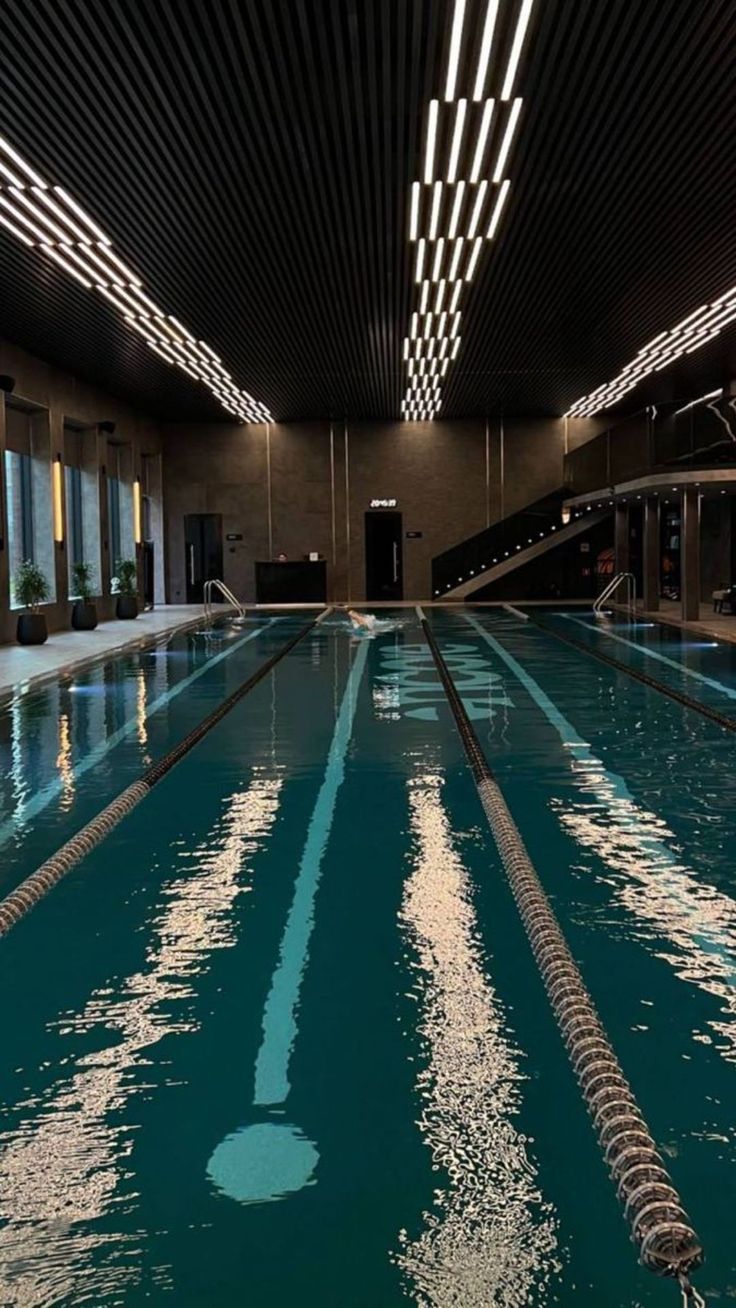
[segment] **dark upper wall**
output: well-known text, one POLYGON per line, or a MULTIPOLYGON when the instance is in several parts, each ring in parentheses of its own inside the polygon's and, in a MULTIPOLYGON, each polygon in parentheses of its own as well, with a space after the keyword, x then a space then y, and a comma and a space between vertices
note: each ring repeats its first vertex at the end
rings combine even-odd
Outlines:
POLYGON ((432 557, 443 550, 560 486, 566 442, 587 438, 581 423, 566 432, 564 420, 503 423, 495 420, 419 423, 324 423, 274 424, 268 433, 263 426, 172 424, 163 428, 169 600, 185 600, 184 514, 209 512, 223 514, 223 533, 242 533, 242 542, 224 542, 224 580, 242 599, 254 600, 254 561, 282 551, 295 558, 310 550, 319 551, 328 560, 329 594, 334 599, 361 598, 365 592, 364 517, 372 498, 396 498, 405 531, 421 531, 421 538, 404 539, 404 593, 407 598, 428 598, 432 557))

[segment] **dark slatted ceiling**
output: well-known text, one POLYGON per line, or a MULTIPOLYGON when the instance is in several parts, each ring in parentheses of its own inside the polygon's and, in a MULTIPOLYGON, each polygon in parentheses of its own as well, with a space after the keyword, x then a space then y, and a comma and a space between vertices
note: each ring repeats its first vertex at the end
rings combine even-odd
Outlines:
MULTIPOLYGON (((400 353, 412 302, 412 251, 407 239, 408 188, 419 174, 427 102, 441 91, 452 6, 449 0, 140 0, 5 0, 0 85, 0 131, 50 181, 63 184, 106 229, 120 255, 140 272, 150 293, 220 353, 236 379, 280 419, 339 416, 396 418, 403 389, 400 353)), ((508 171, 513 183, 496 242, 487 244, 466 306, 461 353, 446 378, 444 416, 562 412, 581 395, 613 377, 647 340, 736 283, 734 127, 734 7, 724 1, 537 0, 516 91, 525 101, 508 171)), ((0 335, 171 420, 226 417, 206 391, 157 359, 100 298, 80 287, 0 229, 0 335)), ((628 408, 735 376, 736 332, 731 332, 627 396, 628 408)))

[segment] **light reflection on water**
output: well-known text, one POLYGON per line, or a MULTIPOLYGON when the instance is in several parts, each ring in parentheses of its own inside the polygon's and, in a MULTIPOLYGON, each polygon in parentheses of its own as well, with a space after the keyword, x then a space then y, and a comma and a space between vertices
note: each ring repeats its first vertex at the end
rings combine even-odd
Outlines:
POLYGON ((416 1082, 423 1109, 418 1123, 436 1168, 447 1178, 434 1193, 434 1209, 422 1215, 424 1230, 413 1240, 402 1231, 396 1262, 404 1273, 406 1293, 418 1306, 444 1308, 518 1308, 535 1303, 559 1270, 555 1215, 540 1190, 526 1140, 512 1124, 520 1105, 520 1055, 512 1044, 503 1011, 488 978, 466 868, 455 849, 450 824, 442 800, 442 774, 438 771, 418 775, 408 786, 411 828, 415 843, 414 868, 406 883, 399 921, 411 947, 416 975, 417 1027, 425 1062, 416 1082))
MULTIPOLYGON (((149 1050, 167 1036, 198 1029, 189 1001, 196 995, 196 979, 206 968, 210 953, 236 943, 232 908, 238 896, 248 891, 246 862, 259 851, 276 821, 283 779, 256 774, 248 788, 229 797, 220 825, 196 849, 179 854, 192 864, 185 874, 165 887, 166 904, 148 928, 151 940, 145 967, 114 988, 98 988, 80 1013, 67 1015, 57 1024, 59 1036, 86 1037, 95 1032, 102 1047, 75 1058, 73 1074, 18 1105, 21 1125, 0 1135, 0 1221, 0 1264, 3 1268, 0 1300, 4 1308, 39 1308, 67 1302, 99 1302, 139 1281, 143 1266, 143 1240, 138 1234, 106 1233, 87 1228, 132 1196, 121 1191, 133 1175, 126 1163, 134 1147, 129 1120, 114 1126, 111 1115, 124 1113, 128 1099, 144 1089, 149 1050)), ((155 1277, 162 1286, 166 1283, 165 1269, 158 1268, 155 1277)))
POLYGON ((716 1046, 725 1059, 736 1062, 736 902, 701 879, 677 857, 667 842, 675 843, 675 836, 664 820, 634 801, 622 779, 606 770, 604 763, 587 749, 569 758, 574 780, 585 799, 571 802, 553 796, 550 803, 564 829, 584 848, 597 856, 599 866, 614 874, 598 878, 611 887, 620 903, 640 922, 645 923, 653 939, 670 941, 676 952, 660 948, 655 951, 680 978, 719 998, 723 1017, 707 1023, 721 1040, 716 1046))

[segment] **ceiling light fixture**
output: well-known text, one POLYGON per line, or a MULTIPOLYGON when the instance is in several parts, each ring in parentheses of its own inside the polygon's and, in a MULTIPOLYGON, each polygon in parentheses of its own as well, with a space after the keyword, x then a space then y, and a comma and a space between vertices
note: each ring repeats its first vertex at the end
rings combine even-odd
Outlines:
POLYGON ((17 240, 49 260, 87 290, 96 292, 116 308, 126 326, 137 332, 157 355, 206 386, 222 407, 247 421, 272 421, 269 409, 238 388, 211 347, 197 340, 175 317, 166 314, 144 291, 141 280, 113 250, 110 238, 64 187, 55 184, 51 188, 8 142, 0 137, 0 223, 17 240))
POLYGON ((454 243, 452 259, 448 276, 453 281, 457 278, 464 245, 464 237, 458 237, 454 243))
POLYGON ((462 143, 467 107, 466 99, 460 99, 457 103, 447 177, 448 184, 455 182, 462 143))
POLYGON ((448 237, 453 240, 456 237, 466 184, 464 180, 460 180, 456 185, 455 196, 451 216, 448 237))
POLYGON ((484 107, 471 169, 470 181, 474 184, 478 182, 481 173, 487 140, 494 110, 494 99, 488 99, 484 107))
POLYGON ((483 98, 491 52, 498 10, 498 0, 488 0, 478 61, 473 94, 473 99, 478 102, 483 98))
POLYGON ((450 42, 445 90, 445 101, 452 101, 455 97, 458 67, 462 38, 465 10, 465 0, 455 0, 450 42))
POLYGON ((434 179, 434 165, 437 127, 439 103, 437 100, 431 100, 429 109, 425 157, 424 180, 427 185, 431 184, 434 179))
POLYGON ((501 94, 502 100, 510 100, 526 33, 533 4, 533 0, 522 0, 511 50, 507 66, 501 94))
POLYGON ((611 407, 633 389, 646 376, 662 370, 682 355, 695 352, 718 335, 725 326, 736 319, 736 286, 715 300, 694 310, 669 331, 661 332, 640 350, 612 381, 603 384, 573 404, 565 416, 586 417, 611 407))
POLYGON ((506 179, 502 184, 494 208, 488 230, 486 234, 486 239, 492 239, 495 235, 508 192, 510 185, 510 180, 506 179))
POLYGON ((475 271, 480 253, 483 245, 483 237, 478 237, 475 242, 466 268, 465 279, 468 283, 471 281, 475 271))
POLYGON ((476 235, 488 185, 487 179, 483 179, 479 186, 467 234, 470 239, 474 238, 476 235))
POLYGON ((432 282, 436 283, 439 281, 444 253, 444 238, 440 237, 436 244, 432 274, 432 282))
POLYGON ((437 236, 442 197, 443 183, 439 180, 434 182, 431 216, 430 221, 429 240, 435 240, 437 236))
POLYGON ((506 127, 499 151, 492 179, 495 185, 500 182, 504 174, 507 159, 523 102, 521 98, 516 98, 513 102, 507 121, 506 127))
MULTIPOLYGON (((452 0, 452 16, 449 26, 442 112, 438 98, 429 100, 421 175, 428 195, 423 195, 421 181, 412 181, 409 208, 409 240, 417 243, 414 304, 422 311, 421 338, 417 327, 411 334, 417 349, 403 359, 408 366, 414 352, 417 359, 429 359, 432 371, 441 363, 443 377, 458 352, 461 291, 479 271, 483 240, 495 237, 508 195, 511 181, 505 176, 521 114, 522 98, 513 96, 534 0, 506 0, 513 12, 500 30, 500 0, 478 0, 470 7, 465 0, 452 0), (507 56, 505 72, 493 66, 500 33, 507 56), (493 89, 501 83, 501 100, 507 104, 496 130, 499 100, 493 89), (452 351, 443 332, 449 316, 453 320, 452 351), (465 206, 468 184, 475 188, 471 206, 465 206), (439 316, 439 329, 428 320, 431 305, 435 324, 439 316), (426 282, 438 285, 433 298, 426 282), (495 158, 488 160, 492 140, 495 158), (447 195, 446 186, 455 187, 452 196, 447 195), (496 194, 490 196, 491 178, 496 194), (472 114, 467 113, 472 94, 472 114)), ((692 334, 683 348, 692 348, 702 337, 692 334)))
POLYGON ((416 181, 412 183, 411 196, 410 223, 410 230, 409 237, 410 241, 415 241, 418 236, 419 214, 420 190, 420 183, 416 181))

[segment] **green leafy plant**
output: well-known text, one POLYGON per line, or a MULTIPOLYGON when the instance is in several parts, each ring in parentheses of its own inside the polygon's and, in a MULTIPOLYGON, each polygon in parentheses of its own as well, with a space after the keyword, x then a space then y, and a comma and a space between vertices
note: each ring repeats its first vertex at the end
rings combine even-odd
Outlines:
POLYGON ((82 561, 72 564, 72 582, 74 595, 84 603, 88 603, 93 599, 92 578, 92 567, 89 563, 82 561))
POLYGON ((45 576, 35 563, 30 560, 25 560, 19 566, 13 578, 13 591, 16 602, 32 612, 36 611, 41 603, 48 599, 49 593, 49 586, 45 576))
POLYGON ((113 592, 121 595, 132 596, 137 595, 137 565, 135 559, 125 559, 117 561, 116 568, 116 576, 112 579, 111 588, 113 592))

